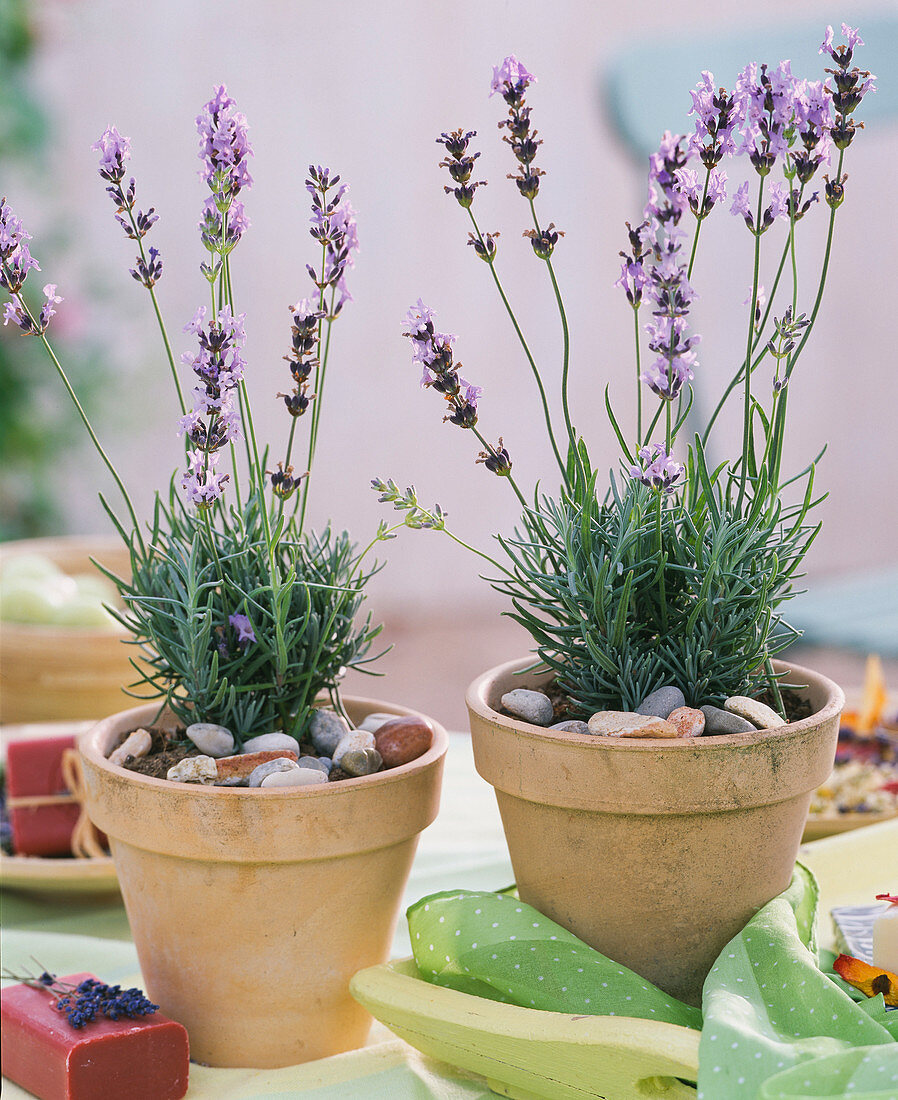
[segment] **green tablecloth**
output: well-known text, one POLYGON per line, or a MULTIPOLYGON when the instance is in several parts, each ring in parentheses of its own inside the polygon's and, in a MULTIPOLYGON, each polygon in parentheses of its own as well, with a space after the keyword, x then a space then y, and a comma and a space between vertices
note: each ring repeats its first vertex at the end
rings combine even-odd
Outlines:
MULTIPOLYGON (((375 1022, 368 1048, 306 1065, 275 1070, 223 1070, 192 1066, 188 1100, 281 1100, 301 1094, 320 1100, 415 1100, 476 1100, 494 1096, 482 1081, 422 1055, 375 1022)), ((0 917, 4 968, 14 971, 33 967, 32 956, 53 973, 92 971, 111 983, 142 985, 137 959, 121 901, 105 899, 78 901, 51 896, 28 896, 4 889, 0 917)), ((476 774, 468 735, 452 734, 446 760, 441 813, 422 836, 406 893, 405 906, 454 882, 475 889, 493 890, 507 887, 513 876, 492 789, 476 774)), ((407 923, 401 916, 391 954, 403 957, 411 953, 407 923)), ((30 1094, 3 1080, 3 1100, 26 1100, 30 1094)))

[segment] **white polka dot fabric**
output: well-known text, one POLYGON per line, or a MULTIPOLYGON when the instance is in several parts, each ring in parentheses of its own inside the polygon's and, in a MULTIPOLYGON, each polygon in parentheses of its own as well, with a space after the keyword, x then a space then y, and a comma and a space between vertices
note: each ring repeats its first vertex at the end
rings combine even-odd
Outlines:
POLYGON ((799 1100, 805 1098, 857 1097, 866 1100, 898 1100, 898 1010, 887 1010, 882 997, 867 999, 830 972, 834 956, 826 951, 818 964, 814 930, 818 889, 809 871, 799 865, 789 890, 763 908, 725 948, 705 982, 702 1011, 678 1002, 638 975, 602 955, 509 893, 449 891, 425 897, 407 911, 414 955, 422 976, 435 983, 510 1004, 578 1015, 636 1016, 700 1029, 698 1100, 799 1100))

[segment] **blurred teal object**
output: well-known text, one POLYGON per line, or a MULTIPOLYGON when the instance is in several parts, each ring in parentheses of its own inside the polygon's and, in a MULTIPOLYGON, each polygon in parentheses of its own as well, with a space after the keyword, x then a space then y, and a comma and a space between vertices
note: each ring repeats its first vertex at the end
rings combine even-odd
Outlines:
MULTIPOLYGON (((656 150, 664 130, 689 134, 695 121, 689 114, 692 104, 687 89, 694 88, 704 69, 713 73, 715 85, 732 89, 737 75, 751 60, 774 67, 782 60, 790 58, 794 75, 809 79, 824 79, 824 69, 832 59, 817 52, 828 23, 838 32, 844 17, 837 6, 827 3, 813 21, 772 29, 746 25, 737 33, 683 37, 667 34, 662 38, 634 40, 620 49, 607 66, 602 78, 602 97, 614 129, 629 153, 642 164, 656 150)), ((855 50, 854 63, 878 76, 876 93, 868 96, 863 103, 863 120, 871 127, 898 121, 898 81, 894 77, 898 52, 898 15, 873 13, 868 21, 862 15, 852 16, 866 45, 855 50)))
POLYGON ((887 657, 898 657, 898 566, 870 570, 825 582, 815 583, 809 592, 797 596, 786 605, 785 618, 795 627, 803 631, 802 644, 840 647, 887 657))

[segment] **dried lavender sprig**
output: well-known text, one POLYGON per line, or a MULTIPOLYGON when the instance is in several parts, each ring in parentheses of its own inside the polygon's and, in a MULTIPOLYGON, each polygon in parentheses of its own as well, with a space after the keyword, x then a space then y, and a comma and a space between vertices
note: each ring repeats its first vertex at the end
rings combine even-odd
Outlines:
POLYGON ((55 1007, 65 1015, 70 1026, 77 1031, 101 1015, 113 1021, 123 1018, 137 1018, 155 1013, 159 1007, 148 1000, 141 989, 133 988, 124 990, 118 985, 111 986, 94 979, 86 979, 77 984, 64 982, 45 970, 39 975, 18 975, 4 969, 3 976, 32 988, 45 991, 56 999, 55 1007))

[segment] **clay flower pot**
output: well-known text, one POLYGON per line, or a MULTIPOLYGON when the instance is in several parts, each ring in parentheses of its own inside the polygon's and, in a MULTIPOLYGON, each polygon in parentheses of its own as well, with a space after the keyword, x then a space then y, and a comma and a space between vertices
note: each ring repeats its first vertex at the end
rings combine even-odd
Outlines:
MULTIPOLYGON (((90 817, 108 835, 148 997, 188 1029, 192 1059, 213 1066, 277 1067, 329 1056, 364 1044, 372 1019, 349 995, 349 979, 358 970, 388 959, 399 907, 420 832, 436 817, 447 734, 435 722, 433 747, 415 761, 376 775, 301 788, 269 790, 196 786, 146 777, 107 763, 106 756, 122 733, 155 720, 157 704, 125 711, 102 721, 79 738, 90 817)), ((358 722, 369 712, 413 713, 401 707, 360 699, 345 699, 350 718, 358 722)))
MULTIPOLYGON (((102 629, 4 622, 0 626, 0 723, 22 723, 61 720, 95 719, 129 704, 122 688, 134 682, 137 676, 129 660, 140 652, 133 646, 122 644, 130 635, 116 624, 102 629)), ((130 556, 121 539, 96 537, 62 537, 15 541, 2 545, 2 561, 24 554, 42 554, 68 573, 98 573, 89 558, 94 557, 120 576, 130 569, 130 556)))
POLYGON ((814 714, 775 730, 680 740, 608 738, 542 729, 497 713, 502 694, 517 686, 538 686, 540 677, 514 675, 533 662, 531 658, 499 666, 474 681, 467 694, 475 762, 479 774, 494 786, 521 898, 603 953, 627 966, 680 999, 698 1005, 703 981, 719 952, 757 910, 789 885, 813 790, 830 776, 844 697, 840 687, 814 672, 793 666, 786 683, 803 684, 814 714))

